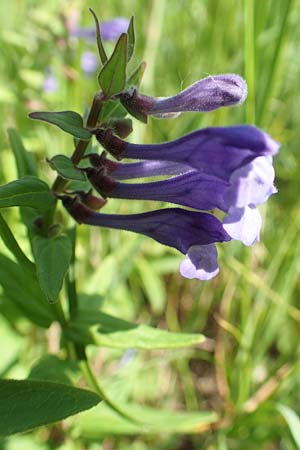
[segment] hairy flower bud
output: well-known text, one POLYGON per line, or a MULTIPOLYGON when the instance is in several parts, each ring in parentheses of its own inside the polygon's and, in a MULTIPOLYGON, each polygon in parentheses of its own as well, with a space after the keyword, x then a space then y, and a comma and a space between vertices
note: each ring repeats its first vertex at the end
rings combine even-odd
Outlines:
POLYGON ((125 108, 134 116, 141 120, 146 121, 148 115, 153 115, 161 118, 170 117, 170 114, 191 111, 208 112, 224 106, 240 105, 245 99, 247 95, 247 87, 246 83, 240 76, 232 74, 210 76, 196 82, 173 97, 158 98, 142 95, 136 89, 132 89, 120 96, 120 99, 125 108))

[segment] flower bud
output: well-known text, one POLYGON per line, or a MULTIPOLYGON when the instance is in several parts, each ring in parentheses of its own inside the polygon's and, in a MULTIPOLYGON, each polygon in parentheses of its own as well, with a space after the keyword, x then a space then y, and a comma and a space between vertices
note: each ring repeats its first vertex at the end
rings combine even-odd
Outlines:
POLYGON ((134 116, 143 121, 146 121, 148 115, 152 115, 162 117, 169 117, 174 114, 182 112, 191 111, 208 112, 224 106, 231 106, 241 104, 245 99, 247 95, 247 87, 246 83, 240 76, 232 74, 210 76, 196 82, 173 97, 158 98, 142 95, 136 89, 132 89, 121 95, 120 99, 124 107, 134 116))

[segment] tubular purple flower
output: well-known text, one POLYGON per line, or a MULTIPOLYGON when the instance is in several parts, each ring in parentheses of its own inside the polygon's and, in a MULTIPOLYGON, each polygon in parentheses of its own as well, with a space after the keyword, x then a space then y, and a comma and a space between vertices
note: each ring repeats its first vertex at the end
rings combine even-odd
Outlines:
POLYGON ((226 211, 223 198, 226 191, 230 186, 229 182, 193 170, 181 175, 166 180, 148 183, 129 184, 117 182, 116 180, 103 174, 101 170, 92 169, 86 169, 89 180, 95 189, 104 197, 143 200, 154 200, 173 203, 192 208, 202 210, 210 210, 218 208, 226 211))
POLYGON ((265 133, 256 127, 247 125, 239 125, 241 126, 220 127, 201 129, 176 140, 160 144, 155 144, 141 145, 128 143, 112 135, 111 130, 97 130, 95 134, 100 144, 116 157, 119 159, 126 158, 133 158, 147 160, 156 160, 174 162, 189 166, 201 172, 227 180, 232 176, 233 172, 249 163, 258 156, 274 155, 278 151, 279 145, 265 133))
POLYGON ((97 226, 130 231, 148 236, 162 244, 175 248, 184 254, 187 254, 192 264, 194 258, 195 260, 195 276, 200 279, 209 279, 209 271, 211 267, 214 274, 216 269, 214 265, 209 265, 204 261, 194 257, 195 253, 191 248, 195 247, 201 250, 201 246, 207 246, 216 242, 225 242, 231 239, 223 228, 221 223, 217 218, 210 214, 174 208, 163 209, 139 214, 125 215, 120 215, 96 213, 85 206, 78 201, 66 196, 62 197, 63 204, 67 210, 77 222, 97 226))
POLYGON ((247 86, 245 81, 239 76, 235 74, 225 74, 221 75, 216 75, 207 77, 196 82, 173 97, 158 98, 142 95, 134 87, 119 97, 124 106, 134 115, 143 114, 144 116, 151 115, 159 116, 161 118, 165 116, 170 118, 170 114, 190 111, 207 112, 226 106, 240 105, 244 101, 247 95, 247 86))
MULTIPOLYGON (((126 33, 129 25, 129 20, 122 17, 118 17, 107 21, 103 21, 100 25, 101 36, 103 40, 109 40, 113 41, 117 40, 122 33, 126 33)), ((84 28, 80 27, 76 27, 70 33, 72 37, 82 38, 87 41, 94 42, 96 38, 96 33, 94 27, 88 27, 84 28)))

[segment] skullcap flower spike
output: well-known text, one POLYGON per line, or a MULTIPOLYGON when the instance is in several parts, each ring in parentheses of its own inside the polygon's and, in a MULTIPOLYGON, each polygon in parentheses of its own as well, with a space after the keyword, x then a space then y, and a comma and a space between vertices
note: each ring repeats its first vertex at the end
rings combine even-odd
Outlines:
POLYGON ((176 95, 169 97, 162 97, 158 98, 142 95, 134 87, 121 95, 120 99, 124 106, 134 115, 142 114, 146 117, 152 115, 163 118, 181 112, 208 112, 226 106, 240 105, 244 101, 247 95, 247 86, 245 80, 236 74, 225 74, 221 75, 216 75, 207 77, 196 82, 176 95))

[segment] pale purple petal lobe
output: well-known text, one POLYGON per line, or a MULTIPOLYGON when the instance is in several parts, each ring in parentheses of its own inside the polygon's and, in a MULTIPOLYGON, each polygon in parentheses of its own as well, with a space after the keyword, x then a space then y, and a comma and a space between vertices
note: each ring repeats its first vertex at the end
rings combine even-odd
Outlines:
POLYGON ((213 244, 208 244, 210 245, 194 246, 189 248, 185 259, 181 262, 180 267, 180 274, 186 278, 191 279, 196 278, 202 280, 209 280, 217 275, 219 271, 218 263, 217 258, 218 257, 217 252, 216 246, 213 244))
POLYGON ((231 237, 232 239, 239 240, 246 246, 251 246, 254 242, 259 241, 260 231, 262 223, 261 217, 259 212, 257 208, 253 205, 249 205, 244 208, 236 208, 232 207, 229 211, 228 216, 223 219, 223 227, 231 237))

